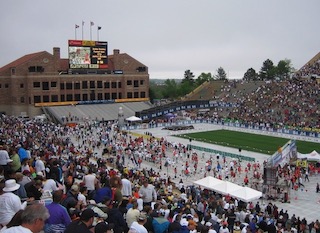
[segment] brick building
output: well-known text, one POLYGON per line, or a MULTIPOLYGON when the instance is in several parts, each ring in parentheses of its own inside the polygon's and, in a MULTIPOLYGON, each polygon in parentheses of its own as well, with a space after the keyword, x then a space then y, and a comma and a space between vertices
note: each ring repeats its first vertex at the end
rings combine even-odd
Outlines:
POLYGON ((120 99, 149 98, 149 79, 148 68, 143 64, 132 57, 125 53, 120 53, 119 49, 114 50, 112 55, 108 55, 108 69, 100 70, 78 69, 80 70, 69 69, 69 60, 60 58, 60 48, 55 47, 52 54, 45 51, 26 55, 0 68, 0 112, 10 115, 23 116, 33 116, 41 114, 41 108, 35 106, 36 103, 56 103, 70 101, 90 101, 99 100, 106 101, 120 99))

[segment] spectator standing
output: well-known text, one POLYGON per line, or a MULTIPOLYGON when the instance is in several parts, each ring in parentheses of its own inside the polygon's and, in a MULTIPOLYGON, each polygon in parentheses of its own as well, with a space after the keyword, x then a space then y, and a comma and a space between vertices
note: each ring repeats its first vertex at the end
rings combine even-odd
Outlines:
POLYGON ((148 183, 148 180, 144 180, 142 185, 139 190, 139 194, 143 201, 143 204, 144 206, 147 205, 151 206, 151 202, 156 201, 157 199, 157 194, 155 190, 154 186, 148 183))

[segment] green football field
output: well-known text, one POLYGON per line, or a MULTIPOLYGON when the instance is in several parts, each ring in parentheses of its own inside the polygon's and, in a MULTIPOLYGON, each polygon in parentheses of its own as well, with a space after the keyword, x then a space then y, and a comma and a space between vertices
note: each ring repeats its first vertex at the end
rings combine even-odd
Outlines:
MULTIPOLYGON (((194 133, 179 135, 177 136, 190 139, 194 141, 200 141, 213 144, 216 144, 229 147, 238 148, 245 150, 257 152, 272 155, 280 147, 286 144, 290 140, 286 138, 275 137, 253 134, 235 131, 223 130, 214 130, 216 131, 211 131, 194 133)), ((296 140, 298 153, 306 154, 312 152, 313 150, 320 151, 320 144, 318 143, 308 142, 296 140)), ((196 142, 191 143, 195 144, 196 142)))

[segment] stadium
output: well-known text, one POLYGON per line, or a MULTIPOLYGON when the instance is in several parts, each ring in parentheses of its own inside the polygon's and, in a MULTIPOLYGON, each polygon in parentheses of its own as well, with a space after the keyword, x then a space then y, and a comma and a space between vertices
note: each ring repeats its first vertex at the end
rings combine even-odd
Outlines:
MULTIPOLYGON (((288 177, 278 177, 279 170, 286 175, 286 163, 299 169, 299 177, 310 169, 310 175, 317 175, 319 168, 320 108, 319 92, 320 88, 319 75, 320 52, 289 79, 273 81, 254 81, 235 80, 206 82, 180 100, 155 106, 149 101, 149 80, 148 67, 129 55, 118 50, 114 50, 112 55, 108 55, 107 42, 95 41, 79 41, 69 40, 69 59, 60 59, 60 48, 53 48, 53 55, 45 51, 26 55, 0 68, 0 110, 4 115, 25 118, 21 120, 10 120, 14 122, 22 122, 33 125, 34 120, 42 127, 43 122, 52 122, 60 126, 59 130, 69 132, 74 142, 81 140, 75 132, 82 133, 82 128, 101 127, 111 128, 130 134, 134 139, 147 140, 171 141, 167 151, 174 152, 177 147, 190 156, 194 156, 204 168, 208 169, 207 161, 221 162, 223 158, 224 163, 235 162, 245 164, 263 164, 264 168, 257 177, 252 177, 252 187, 259 190, 269 200, 280 200, 285 203, 305 197, 303 194, 291 193, 288 177), (225 130, 267 135, 273 137, 278 136, 288 140, 284 144, 274 146, 274 150, 269 153, 252 152, 250 148, 246 148, 246 142, 233 148, 226 145, 217 145, 217 140, 203 141, 189 134, 197 132, 204 133, 211 130, 225 130), (313 143, 308 152, 300 153, 295 140, 313 143), (308 155, 316 158, 312 162, 308 155)), ((153 154, 151 157, 143 157, 148 167, 159 168, 161 176, 177 175, 174 169, 174 157, 153 154), (166 164, 167 169, 162 168, 166 164)), ((211 169, 197 173, 191 166, 180 164, 176 161, 183 168, 179 177, 191 186, 194 179, 190 179, 190 174, 197 178, 210 175, 211 169)), ((120 149, 110 148, 117 155, 108 165, 120 170, 120 149)), ((84 153, 92 158, 97 147, 90 145, 84 153)), ((99 141, 108 141, 108 137, 100 134, 99 141)), ((10 122, 5 116, 2 121, 10 122)), ((2 138, 7 144, 9 138, 2 138)), ((98 149, 96 153, 100 153, 102 149, 98 149)), ((314 201, 318 198, 313 194, 314 201)), ((75 147, 81 147, 79 142, 75 147)), ((132 157, 133 165, 136 159, 132 157)), ((317 181, 313 179, 313 186, 317 181)), ((55 137, 49 134, 45 136, 55 137)))

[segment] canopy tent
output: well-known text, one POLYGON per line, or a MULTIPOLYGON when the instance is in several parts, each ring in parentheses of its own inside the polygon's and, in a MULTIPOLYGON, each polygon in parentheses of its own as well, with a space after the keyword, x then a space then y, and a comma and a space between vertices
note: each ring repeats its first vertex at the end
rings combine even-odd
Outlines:
POLYGON ((204 178, 196 181, 195 180, 194 184, 199 185, 208 189, 211 189, 212 186, 223 183, 225 182, 219 179, 217 179, 211 176, 208 176, 204 178))
POLYGON ((236 192, 242 188, 244 188, 243 187, 236 184, 232 183, 228 181, 224 181, 223 183, 217 184, 212 186, 211 189, 217 192, 225 195, 230 194, 232 196, 231 194, 236 192))
POLYGON ((298 153, 297 156, 298 159, 306 159, 310 161, 320 161, 320 154, 316 151, 315 150, 313 151, 312 152, 308 154, 304 154, 298 153))
POLYGON ((131 116, 131 117, 124 119, 127 121, 131 122, 142 121, 142 119, 138 117, 134 116, 131 116))
POLYGON ((236 191, 236 193, 231 193, 230 195, 239 199, 245 202, 249 202, 260 198, 262 196, 262 192, 256 190, 248 187, 242 187, 242 188, 236 191))
POLYGON ((253 189, 248 187, 243 187, 241 186, 228 181, 225 181, 209 176, 202 179, 192 182, 195 184, 214 191, 221 194, 228 195, 241 200, 245 202, 247 202, 258 199, 262 196, 262 192, 253 189))

